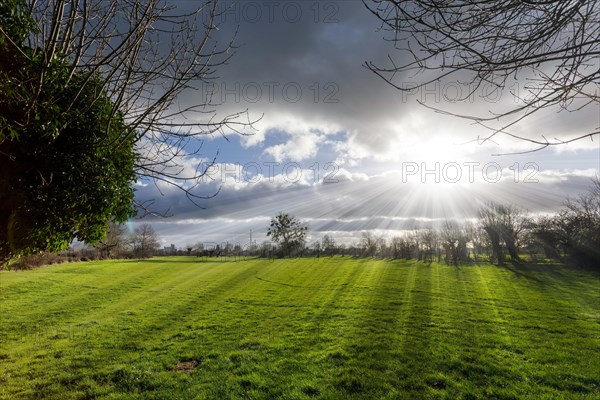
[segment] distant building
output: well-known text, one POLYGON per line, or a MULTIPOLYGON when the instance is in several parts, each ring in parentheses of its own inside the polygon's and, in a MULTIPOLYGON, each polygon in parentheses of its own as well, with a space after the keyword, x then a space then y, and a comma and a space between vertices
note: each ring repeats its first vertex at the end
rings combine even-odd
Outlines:
POLYGON ((167 255, 176 255, 177 253, 177 249, 176 249, 174 244, 171 244, 171 245, 167 247, 166 245, 164 248, 164 254, 167 255))

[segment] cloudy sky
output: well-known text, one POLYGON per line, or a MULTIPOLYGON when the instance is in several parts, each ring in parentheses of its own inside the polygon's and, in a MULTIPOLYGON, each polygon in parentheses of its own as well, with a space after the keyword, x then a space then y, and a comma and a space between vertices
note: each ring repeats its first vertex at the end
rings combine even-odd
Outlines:
MULTIPOLYGON (((219 18, 221 41, 237 30, 237 52, 228 65, 221 67, 212 85, 198 84, 198 90, 186 92, 177 100, 181 106, 207 100, 218 104, 219 116, 246 110, 256 123, 242 135, 233 132, 207 137, 199 153, 180 162, 183 170, 191 171, 218 156, 195 192, 210 195, 220 189, 219 195, 201 202, 202 208, 196 206, 179 190, 164 184, 140 182, 136 185, 138 201, 154 200, 153 209, 171 214, 168 218, 145 217, 143 221, 152 223, 164 243, 182 247, 200 242, 233 242, 248 244, 250 229, 256 242, 263 242, 270 217, 279 212, 293 213, 309 224, 311 241, 330 233, 341 242, 352 243, 365 229, 388 237, 416 227, 434 226, 445 219, 473 219, 479 206, 489 199, 518 205, 535 214, 556 211, 567 195, 573 196, 589 187, 591 177, 598 173, 600 153, 599 138, 523 155, 492 155, 532 149, 523 143, 499 136, 481 145, 475 140, 490 133, 470 121, 436 113, 418 103, 456 112, 482 115, 518 104, 514 91, 523 91, 524 79, 511 82, 509 90, 491 95, 479 91, 464 102, 452 101, 469 88, 453 82, 440 83, 412 93, 399 92, 363 66, 367 60, 386 65, 391 58, 400 63, 401 58, 380 28, 377 20, 360 1, 301 1, 260 1, 222 2, 231 9, 219 18)), ((567 139, 600 126, 600 110, 595 105, 575 114, 549 109, 528 119, 513 132, 533 138, 556 137, 567 139)), ((395 84, 411 84, 419 77, 398 75, 393 77, 395 84)), ((180 7, 189 7, 190 2, 181 2, 180 7)))

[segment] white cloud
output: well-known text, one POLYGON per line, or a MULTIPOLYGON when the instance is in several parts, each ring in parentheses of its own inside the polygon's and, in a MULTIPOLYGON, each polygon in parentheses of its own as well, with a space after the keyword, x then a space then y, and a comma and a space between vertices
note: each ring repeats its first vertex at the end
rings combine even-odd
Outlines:
POLYGON ((293 135, 285 144, 279 144, 269 147, 264 150, 264 153, 272 156, 277 162, 292 161, 301 161, 315 156, 318 150, 319 137, 317 135, 310 133, 311 134, 299 135, 293 135))

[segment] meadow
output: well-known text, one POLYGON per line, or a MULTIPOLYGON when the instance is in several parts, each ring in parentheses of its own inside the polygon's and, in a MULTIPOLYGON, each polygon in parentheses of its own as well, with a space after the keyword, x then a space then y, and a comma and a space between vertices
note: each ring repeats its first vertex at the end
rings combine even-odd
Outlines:
POLYGON ((549 264, 501 267, 486 265, 449 266, 419 262, 348 258, 216 260, 183 257, 128 261, 104 261, 58 265, 35 270, 0 273, 0 399, 132 399, 307 399, 311 398, 334 399, 600 399, 600 275, 596 272, 549 264))

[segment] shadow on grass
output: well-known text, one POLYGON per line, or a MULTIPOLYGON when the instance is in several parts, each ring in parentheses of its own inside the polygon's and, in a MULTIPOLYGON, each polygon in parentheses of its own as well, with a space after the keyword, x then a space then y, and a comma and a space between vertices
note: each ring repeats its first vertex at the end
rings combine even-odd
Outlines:
POLYGON ((523 262, 516 264, 509 264, 499 268, 503 268, 519 277, 535 282, 540 285, 554 285, 558 282, 566 283, 572 281, 577 278, 572 273, 579 273, 589 275, 594 279, 600 279, 600 271, 596 268, 575 266, 557 262, 547 263, 539 263, 523 262))
POLYGON ((545 281, 539 278, 540 271, 535 271, 531 269, 527 268, 522 265, 507 265, 499 268, 503 268, 513 273, 519 277, 527 279, 535 282, 539 284, 544 285, 545 281))

